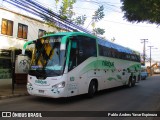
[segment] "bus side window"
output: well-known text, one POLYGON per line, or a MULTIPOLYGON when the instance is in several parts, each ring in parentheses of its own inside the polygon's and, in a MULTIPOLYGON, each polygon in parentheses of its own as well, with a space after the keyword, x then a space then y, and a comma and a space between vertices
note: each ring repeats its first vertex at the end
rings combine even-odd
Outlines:
POLYGON ((71 48, 70 53, 69 66, 69 71, 76 67, 77 65, 77 52, 78 50, 77 45, 77 41, 73 41, 75 40, 71 41, 71 48))
POLYGON ((70 58, 69 61, 69 71, 73 69, 80 64, 90 57, 95 56, 97 56, 97 50, 96 43, 96 39, 91 38, 86 36, 75 36, 77 37, 72 37, 71 42, 70 58))
POLYGON ((99 50, 99 54, 100 56, 104 56, 104 53, 103 46, 99 44, 99 48, 98 46, 99 50))
POLYGON ((96 43, 96 39, 91 38, 86 36, 78 36, 79 46, 79 54, 78 61, 78 65, 82 63, 84 61, 90 57, 95 56, 97 56, 97 50, 96 43))

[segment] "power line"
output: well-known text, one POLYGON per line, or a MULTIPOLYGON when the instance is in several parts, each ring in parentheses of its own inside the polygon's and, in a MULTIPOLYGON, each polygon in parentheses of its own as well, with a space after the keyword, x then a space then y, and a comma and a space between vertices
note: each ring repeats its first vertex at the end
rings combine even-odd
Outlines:
MULTIPOLYGON (((144 27, 153 28, 153 26, 147 26, 141 25, 137 25, 129 23, 124 23, 116 21, 106 20, 108 19, 103 19, 100 21, 105 21, 117 24, 128 25, 129 26, 140 27, 144 27)), ((76 12, 77 15, 83 15, 83 14, 76 12)), ((86 15, 86 17, 91 18, 92 18, 92 16, 86 15)), ((157 28, 158 28, 158 27, 157 26, 157 28)))
POLYGON ((103 5, 101 4, 110 6, 115 7, 120 7, 115 5, 117 4, 120 4, 121 6, 121 3, 114 3, 101 1, 100 2, 92 0, 86 1, 88 0, 79 0, 79 1, 83 2, 81 1, 91 3, 99 5, 103 5))
MULTIPOLYGON (((119 13, 123 13, 120 11, 119 12, 120 6, 116 6, 112 4, 107 2, 103 2, 91 1, 85 1, 83 2, 87 2, 91 4, 95 3, 97 6, 97 3, 99 7, 100 5, 107 6, 103 8, 106 9, 119 13), (118 10, 114 9, 117 8, 118 8, 118 10)), ((89 7, 88 9, 90 9, 89 7)), ((82 1, 81 0, 81 2, 82 2, 82 1)), ((75 7, 74 6, 74 8, 75 8, 75 7)), ((105 9, 105 11, 106 11, 106 10, 105 9)))
POLYGON ((7 2, 13 5, 22 9, 35 15, 39 17, 44 18, 52 22, 58 26, 63 28, 66 29, 76 31, 74 30, 80 31, 82 31, 88 33, 92 34, 91 33, 91 32, 86 29, 71 22, 70 20, 66 19, 64 20, 61 16, 54 12, 49 10, 49 9, 44 7, 38 3, 37 3, 32 0, 4 0, 7 2))
MULTIPOLYGON (((51 11, 51 14, 49 10, 47 13, 42 11, 41 11, 37 13, 34 9, 33 11, 33 7, 32 10, 26 8, 28 7, 32 7, 30 6, 24 5, 27 6, 22 8, 22 9, 25 9, 25 11, 29 12, 39 17, 41 16, 45 16, 46 17, 50 20, 53 21, 53 17, 54 19, 55 17, 54 14, 52 18, 49 18, 49 17, 52 13, 51 11)), ((127 25, 139 27, 149 27, 151 26, 146 26, 136 25, 124 23, 119 22, 115 21, 105 20, 107 19, 103 19, 100 21, 105 21, 114 23, 119 24, 127 25)), ((59 20, 58 22, 55 18, 54 20, 54 22, 58 24, 59 26, 59 20)), ((63 26, 67 27, 70 29, 69 26, 67 26, 65 25, 67 24, 63 24, 63 26)), ((58 19, 61 18, 57 13, 56 16, 58 16, 58 19)), ((18 5, 15 5, 19 8, 20 8, 22 7, 19 7, 19 3, 18 5)), ((4 1, 8 1, 9 3, 9 0, 6 0, 4 1)), ((69 25, 72 23, 70 22, 69 22, 69 25)), ((10 0, 11 1, 15 1, 14 0, 10 0)), ((36 9, 39 10, 39 8, 36 9)), ((27 1, 29 1, 27 0, 25 0, 27 1)), ((16 0, 17 1, 19 0, 16 0)), ((32 0, 29 0, 30 1, 32 0)), ((48 11, 48 8, 47 9, 48 11)))

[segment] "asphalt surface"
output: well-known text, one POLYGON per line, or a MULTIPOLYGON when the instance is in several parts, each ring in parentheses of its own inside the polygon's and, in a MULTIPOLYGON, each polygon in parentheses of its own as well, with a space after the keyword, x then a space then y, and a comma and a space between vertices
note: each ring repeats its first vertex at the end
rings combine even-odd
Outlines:
MULTIPOLYGON (((104 117, 104 116, 96 118, 94 114, 93 117, 78 116, 76 117, 66 117, 64 116, 66 111, 83 111, 81 112, 90 111, 102 111, 108 113, 108 111, 118 111, 122 112, 126 111, 127 113, 130 112, 145 111, 149 112, 154 111, 154 112, 159 111, 160 113, 160 76, 156 75, 148 78, 147 79, 140 82, 134 87, 130 88, 120 87, 112 89, 102 91, 98 92, 94 98, 90 99, 89 99, 84 95, 69 98, 65 99, 59 99, 47 98, 32 96, 26 96, 16 97, 8 99, 4 99, 0 100, 0 111, 16 111, 20 112, 27 111, 39 111, 43 113, 43 111, 49 111, 48 113, 52 114, 51 116, 56 113, 55 112, 59 111, 63 111, 63 112, 62 116, 54 117, 54 119, 60 119, 75 120, 95 120, 100 119, 105 120, 109 119, 126 120, 142 120, 140 119, 149 120, 156 120, 160 119, 160 118, 156 117, 104 117), (54 112, 49 112, 51 111, 56 111, 54 112)), ((53 119, 53 118, 49 117, 45 119, 47 120, 49 119, 53 119)), ((70 112, 71 116, 75 114, 75 113, 70 112)), ((21 118, 11 118, 14 119, 23 119, 21 118)), ((84 113, 87 114, 91 114, 88 112, 84 113)), ((44 119, 45 118, 39 118, 37 119, 44 119)))

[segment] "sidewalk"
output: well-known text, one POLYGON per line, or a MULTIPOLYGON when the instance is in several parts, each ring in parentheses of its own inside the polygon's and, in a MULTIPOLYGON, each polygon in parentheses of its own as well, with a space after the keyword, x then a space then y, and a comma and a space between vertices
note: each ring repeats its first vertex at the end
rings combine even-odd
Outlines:
POLYGON ((14 90, 12 93, 12 86, 11 85, 9 86, 5 86, 7 87, 0 88, 0 100, 3 99, 5 99, 15 97, 23 96, 28 95, 26 85, 22 84, 15 84, 14 86, 14 90))

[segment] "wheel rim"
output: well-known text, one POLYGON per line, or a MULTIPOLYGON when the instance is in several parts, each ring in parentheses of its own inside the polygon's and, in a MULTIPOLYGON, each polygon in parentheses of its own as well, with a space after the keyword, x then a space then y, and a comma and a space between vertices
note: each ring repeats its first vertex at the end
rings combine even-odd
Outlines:
POLYGON ((132 79, 130 79, 128 85, 128 87, 131 87, 132 85, 132 79))
POLYGON ((96 91, 95 83, 93 83, 92 89, 94 94, 96 91))
POLYGON ((131 87, 132 86, 132 82, 130 81, 129 83, 129 87, 131 87))

